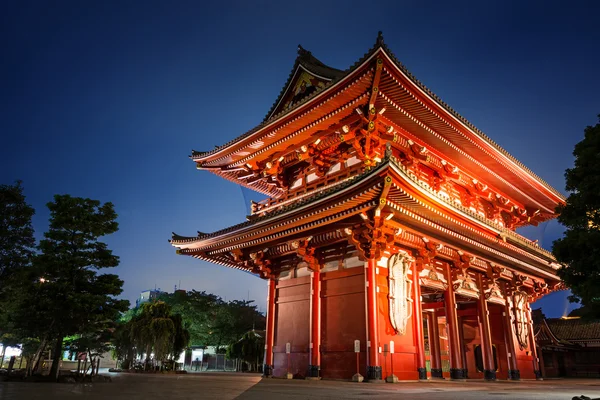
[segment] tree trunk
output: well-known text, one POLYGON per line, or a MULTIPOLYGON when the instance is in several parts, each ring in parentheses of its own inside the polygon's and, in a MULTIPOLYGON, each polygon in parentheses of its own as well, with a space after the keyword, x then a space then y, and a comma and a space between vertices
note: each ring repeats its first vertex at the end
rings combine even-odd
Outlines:
POLYGON ((91 376, 94 376, 95 370, 95 360, 92 356, 91 352, 88 352, 88 356, 90 360, 91 376))
POLYGON ((39 370, 40 366, 40 360, 43 354, 43 352, 46 346, 46 338, 43 338, 37 350, 32 359, 32 364, 33 364, 30 370, 30 375, 34 374, 35 373, 39 370))
POLYGON ((32 355, 28 355, 26 358, 26 377, 30 376, 32 371, 33 361, 33 357, 32 355))
POLYGON ((146 355, 145 366, 144 370, 147 371, 149 370, 150 362, 150 355, 151 347, 149 344, 146 349, 146 355))
POLYGON ((3 344, 3 348, 2 353, 0 364, 0 368, 1 370, 4 361, 6 349, 7 346, 3 344))
POLYGON ((53 361, 50 373, 50 375, 54 380, 58 380, 60 362, 62 359, 63 342, 63 338, 61 337, 56 341, 53 353, 53 361))

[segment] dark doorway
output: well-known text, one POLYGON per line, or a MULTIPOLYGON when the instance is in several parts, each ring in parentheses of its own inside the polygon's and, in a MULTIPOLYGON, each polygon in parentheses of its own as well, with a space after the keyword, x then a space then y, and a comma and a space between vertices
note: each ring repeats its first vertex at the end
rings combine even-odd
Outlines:
POLYGON ((558 376, 561 377, 566 377, 567 373, 565 363, 564 354, 562 353, 556 353, 556 358, 558 366, 558 376))
MULTIPOLYGON (((483 372, 484 370, 483 364, 482 349, 481 345, 476 345, 474 350, 475 356, 475 361, 476 367, 479 372, 483 372)), ((493 353, 493 357, 494 367, 495 371, 498 371, 497 352, 496 347, 494 344, 492 347, 493 353)))

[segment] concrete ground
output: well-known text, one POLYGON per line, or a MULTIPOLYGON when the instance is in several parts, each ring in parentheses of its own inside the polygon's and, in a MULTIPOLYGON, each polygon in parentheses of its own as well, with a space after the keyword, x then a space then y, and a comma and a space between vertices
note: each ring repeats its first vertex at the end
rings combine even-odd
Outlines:
POLYGON ((316 381, 269 379, 261 379, 258 375, 226 373, 197 373, 183 375, 110 374, 113 378, 113 383, 81 384, 57 384, 8 382, 0 383, 0 400, 35 400, 108 399, 112 400, 161 399, 177 400, 190 399, 216 399, 220 400, 237 399, 245 400, 290 399, 455 399, 461 400, 476 399, 518 399, 571 400, 573 396, 585 395, 593 398, 600 397, 600 380, 555 380, 487 383, 480 381, 456 382, 408 382, 396 384, 379 384, 332 381, 316 381))

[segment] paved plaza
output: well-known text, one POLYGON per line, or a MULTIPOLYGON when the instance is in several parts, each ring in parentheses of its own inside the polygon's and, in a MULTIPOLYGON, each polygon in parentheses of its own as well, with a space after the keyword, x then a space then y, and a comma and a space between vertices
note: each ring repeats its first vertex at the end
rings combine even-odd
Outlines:
POLYGON ((199 373, 184 375, 169 375, 111 374, 114 382, 99 384, 61 384, 0 382, 0 400, 37 400, 106 399, 114 400, 159 399, 179 400, 188 399, 213 399, 226 400, 230 399, 253 400, 280 399, 459 399, 520 399, 571 400, 573 396, 584 395, 591 397, 600 397, 600 380, 555 380, 487 383, 480 381, 458 382, 413 382, 394 384, 382 384, 356 383, 336 381, 315 381, 268 379, 262 379, 257 375, 225 373, 199 373))

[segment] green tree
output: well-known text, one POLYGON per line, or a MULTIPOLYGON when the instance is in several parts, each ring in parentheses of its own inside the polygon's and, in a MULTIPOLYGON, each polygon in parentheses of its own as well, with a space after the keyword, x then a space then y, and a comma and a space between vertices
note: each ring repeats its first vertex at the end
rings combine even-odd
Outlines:
POLYGON ((192 290, 187 292, 178 292, 171 294, 163 294, 160 299, 172 307, 173 313, 181 315, 184 328, 188 330, 190 334, 190 340, 193 345, 211 345, 214 337, 213 332, 215 328, 216 317, 224 302, 220 297, 209 293, 192 290))
POLYGON ((154 358, 161 362, 161 367, 172 363, 188 345, 190 336, 188 331, 184 328, 181 316, 177 314, 173 314, 170 306, 161 300, 143 304, 139 313, 133 317, 121 327, 116 338, 115 346, 120 354, 127 357, 131 356, 133 347, 139 355, 145 355, 145 361, 146 369, 149 369, 150 361, 150 355, 154 352, 154 358), (124 336, 128 333, 129 337, 124 336))
POLYGON ((228 346, 226 354, 229 359, 239 359, 247 363, 249 367, 248 370, 252 370, 257 371, 263 356, 265 341, 264 335, 260 332, 253 329, 245 333, 239 340, 232 343, 228 346))
POLYGON ((600 285, 600 123, 586 127, 584 131, 584 139, 576 144, 573 154, 575 158, 574 167, 566 170, 565 174, 566 182, 566 190, 570 193, 565 204, 556 208, 559 214, 558 221, 566 227, 564 236, 553 243, 553 254, 562 265, 558 272, 559 276, 572 291, 571 301, 582 303, 587 308, 590 315, 600 316, 600 293, 598 289, 600 285))
MULTIPOLYGON (((98 274, 98 270, 117 266, 119 260, 100 238, 118 231, 117 215, 112 203, 64 195, 56 195, 53 202, 48 203, 50 214, 50 225, 38 247, 39 255, 34 258, 34 270, 39 276, 36 282, 29 286, 32 301, 27 305, 20 321, 25 324, 36 324, 45 332, 41 336, 42 342, 51 341, 54 345, 53 358, 58 359, 62 353, 64 337, 77 334, 86 335, 96 331, 99 325, 105 321, 116 320, 121 313, 127 310, 130 303, 126 300, 119 300, 114 297, 121 294, 123 281, 113 274, 98 274)), ((59 362, 52 363, 51 376, 57 377, 59 362)))
POLYGON ((13 297, 19 294, 16 285, 18 276, 29 266, 35 244, 34 233, 31 222, 35 210, 26 202, 21 182, 17 181, 14 185, 0 185, 0 337, 7 335, 12 325, 9 320, 10 306, 14 304, 13 297))
POLYGON ((218 351, 237 340, 245 333, 254 328, 258 330, 265 329, 265 317, 258 312, 252 301, 241 301, 235 300, 228 302, 223 301, 220 297, 206 292, 190 291, 188 292, 177 292, 173 294, 163 294, 160 299, 171 305, 174 313, 181 314, 184 326, 190 333, 192 344, 202 346, 216 346, 218 351))

